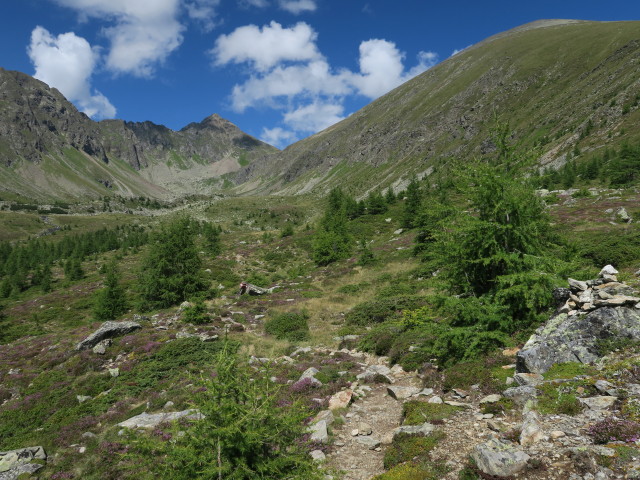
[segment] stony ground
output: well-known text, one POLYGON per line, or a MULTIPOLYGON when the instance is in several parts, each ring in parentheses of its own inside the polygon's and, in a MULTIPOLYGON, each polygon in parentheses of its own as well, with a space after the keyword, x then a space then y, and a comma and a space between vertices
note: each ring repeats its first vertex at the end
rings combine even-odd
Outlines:
MULTIPOLYGON (((384 444, 389 444, 392 436, 392 431, 402 423, 402 403, 388 395, 386 384, 372 385, 371 391, 363 398, 355 401, 350 407, 349 412, 344 415, 345 421, 343 425, 333 428, 335 450, 327 456, 327 465, 331 468, 344 472, 344 480, 367 480, 383 471, 384 444), (381 446, 372 448, 374 444, 362 443, 367 436, 377 442, 381 442, 381 446), (371 427, 371 433, 367 435, 361 435, 367 433, 367 426, 371 427)), ((413 374, 399 376, 393 386, 419 386, 419 379, 413 374)))

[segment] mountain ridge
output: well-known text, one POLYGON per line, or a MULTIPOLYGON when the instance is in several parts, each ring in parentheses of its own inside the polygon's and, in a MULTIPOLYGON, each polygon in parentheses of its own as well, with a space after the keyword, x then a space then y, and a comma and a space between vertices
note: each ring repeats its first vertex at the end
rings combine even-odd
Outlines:
POLYGON ((292 145, 261 163, 251 165, 238 173, 237 182, 246 193, 257 192, 292 194, 314 191, 323 192, 340 185, 357 194, 363 194, 375 187, 403 189, 411 175, 426 176, 454 157, 464 159, 484 154, 492 148, 488 120, 497 114, 511 125, 516 137, 528 147, 538 146, 543 150, 539 160, 542 166, 556 167, 562 165, 577 147, 587 152, 605 145, 615 146, 626 140, 635 140, 639 118, 635 96, 640 87, 636 66, 640 60, 639 22, 601 22, 562 20, 547 20, 534 22, 497 34, 462 51, 390 92, 328 129, 292 145), (283 173, 274 175, 276 163, 283 173), (590 123, 590 133, 582 136, 590 123))
POLYGON ((237 126, 215 114, 176 131, 150 121, 134 122, 112 119, 95 122, 78 110, 56 89, 24 73, 0 69, 1 102, 5 111, 0 120, 0 182, 7 197, 18 196, 43 200, 91 197, 108 195, 114 191, 125 196, 143 196, 166 198, 192 193, 210 193, 213 185, 222 190, 225 175, 235 171, 264 153, 278 150, 238 130, 237 126))

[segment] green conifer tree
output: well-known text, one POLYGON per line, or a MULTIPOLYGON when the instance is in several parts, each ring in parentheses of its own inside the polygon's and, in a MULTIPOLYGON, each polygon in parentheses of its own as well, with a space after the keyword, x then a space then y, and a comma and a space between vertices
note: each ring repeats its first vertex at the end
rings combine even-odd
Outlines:
POLYGON ((126 312, 127 308, 126 294, 124 289, 121 284, 121 276, 114 260, 105 265, 105 280, 104 287, 100 290, 96 292, 93 308, 93 314, 96 320, 104 321, 113 320, 126 312))
POLYGON ((195 230, 192 222, 187 218, 182 218, 163 226, 152 238, 147 253, 142 262, 142 270, 140 276, 141 309, 165 308, 179 303, 207 289, 207 285, 201 273, 202 263, 194 242, 195 230))
POLYGON ((417 224, 417 219, 422 203, 422 195, 419 182, 415 176, 411 180, 406 191, 406 197, 402 217, 402 226, 405 228, 414 228, 417 224))

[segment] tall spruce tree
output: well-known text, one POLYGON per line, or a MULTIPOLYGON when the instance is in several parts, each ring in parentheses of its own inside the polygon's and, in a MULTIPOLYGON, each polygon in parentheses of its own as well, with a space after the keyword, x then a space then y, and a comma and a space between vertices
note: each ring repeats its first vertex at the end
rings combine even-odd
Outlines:
POLYGON ((121 276, 114 260, 105 265, 105 283, 103 288, 96 292, 93 309, 93 314, 96 320, 105 321, 115 319, 127 311, 126 291, 121 284, 121 276))
POLYGON ((499 123, 494 130, 494 141, 497 146, 496 156, 467 164, 455 173, 460 191, 467 199, 469 208, 455 216, 447 217, 447 228, 439 231, 437 248, 444 268, 444 275, 453 291, 478 297, 488 295, 490 299, 507 308, 513 325, 530 323, 550 301, 551 277, 546 273, 552 268, 544 253, 550 242, 549 222, 544 203, 536 194, 532 182, 521 174, 524 166, 529 166, 536 152, 520 152, 517 145, 511 143, 509 127, 499 123))
POLYGON ((406 197, 402 217, 402 226, 405 228, 413 228, 418 225, 417 219, 422 203, 422 194, 419 181, 415 176, 413 176, 406 190, 406 197))
POLYGON ((141 309, 165 308, 177 304, 207 289, 207 285, 201 273, 202 264, 194 240, 196 229, 193 222, 186 218, 181 218, 163 226, 160 230, 153 235, 146 255, 143 260, 140 278, 140 285, 141 309))
POLYGON ((313 248, 313 257, 316 264, 321 266, 326 265, 349 256, 353 247, 353 239, 348 230, 347 222, 346 203, 346 197, 340 189, 336 188, 330 192, 325 213, 318 227, 314 237, 313 248))

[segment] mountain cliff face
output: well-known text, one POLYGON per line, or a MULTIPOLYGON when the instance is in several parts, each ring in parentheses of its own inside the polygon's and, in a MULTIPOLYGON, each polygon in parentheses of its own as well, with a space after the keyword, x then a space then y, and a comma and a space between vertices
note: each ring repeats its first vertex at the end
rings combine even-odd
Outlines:
POLYGON ((238 130, 236 126, 215 114, 198 123, 193 123, 177 132, 151 122, 136 123, 119 120, 93 121, 80 112, 55 89, 23 73, 0 69, 0 103, 2 110, 0 117, 0 190, 6 198, 19 197, 42 200, 107 195, 114 192, 124 195, 164 197, 188 193, 208 193, 223 184, 222 176, 237 170, 259 157, 278 150, 238 130))
POLYGON ((479 155, 492 148, 489 132, 494 114, 509 122, 517 138, 527 146, 539 145, 542 151, 539 164, 554 167, 560 166, 578 150, 584 155, 601 148, 640 139, 638 93, 640 89, 640 22, 592 22, 552 20, 535 22, 492 37, 459 53, 389 93, 332 127, 297 143, 264 161, 249 166, 238 174, 237 181, 245 191, 292 193, 327 190, 338 184, 359 195, 372 188, 392 186, 402 188, 411 174, 425 176, 454 157, 464 159, 479 155))

